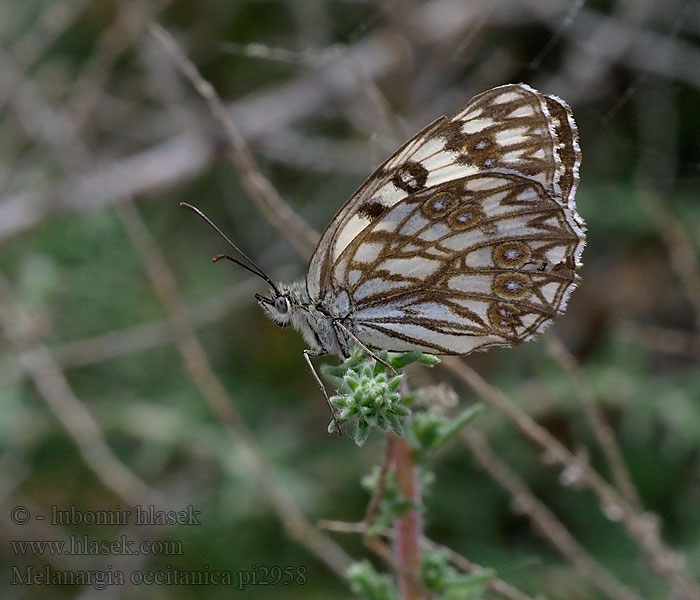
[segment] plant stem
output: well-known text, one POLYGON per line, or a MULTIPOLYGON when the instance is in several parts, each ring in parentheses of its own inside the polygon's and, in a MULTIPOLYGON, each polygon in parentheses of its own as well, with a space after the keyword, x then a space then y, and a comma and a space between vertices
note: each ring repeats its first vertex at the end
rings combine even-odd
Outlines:
MULTIPOLYGON (((394 547, 399 585, 399 596, 401 600, 421 600, 425 597, 420 584, 421 558, 420 542, 422 535, 422 519, 419 510, 414 507, 405 511, 395 522, 395 536, 394 547)), ((420 506, 421 496, 420 489, 419 468, 415 461, 412 450, 406 440, 392 435, 392 457, 399 490, 404 498, 416 506, 420 506)))

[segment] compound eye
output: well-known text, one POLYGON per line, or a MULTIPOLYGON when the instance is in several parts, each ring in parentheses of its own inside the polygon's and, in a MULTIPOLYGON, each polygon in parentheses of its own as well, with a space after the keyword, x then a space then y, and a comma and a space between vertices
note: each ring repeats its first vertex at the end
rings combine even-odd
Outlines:
POLYGON ((289 302, 285 296, 277 296, 274 302, 274 306, 277 311, 282 314, 286 314, 289 309, 289 302))

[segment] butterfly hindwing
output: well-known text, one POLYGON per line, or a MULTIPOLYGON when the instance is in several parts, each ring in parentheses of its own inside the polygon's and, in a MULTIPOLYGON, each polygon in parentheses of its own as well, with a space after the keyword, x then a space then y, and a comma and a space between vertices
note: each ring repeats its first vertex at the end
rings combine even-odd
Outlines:
POLYGON ((351 242, 334 265, 331 292, 340 304, 354 307, 349 318, 352 331, 365 345, 392 350, 416 349, 441 354, 465 354, 478 348, 495 345, 510 345, 527 339, 544 328, 564 307, 576 280, 574 254, 582 234, 575 220, 539 183, 515 174, 484 173, 469 176, 409 195, 377 219, 351 242))

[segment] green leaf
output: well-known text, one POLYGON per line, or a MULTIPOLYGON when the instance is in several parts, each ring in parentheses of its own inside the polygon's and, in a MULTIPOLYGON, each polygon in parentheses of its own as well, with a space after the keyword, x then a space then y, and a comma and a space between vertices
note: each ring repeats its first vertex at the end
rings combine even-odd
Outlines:
POLYGON ((398 594, 393 579, 388 575, 378 573, 368 561, 364 561, 352 564, 345 575, 350 585, 352 592, 368 600, 397 600, 398 594))
POLYGON ((457 417, 448 422, 445 427, 440 433, 440 435, 437 441, 438 446, 445 443, 462 429, 468 425, 481 413, 485 410, 485 406, 479 403, 472 406, 465 410, 457 417))
POLYGON ((369 434, 369 424, 365 421, 360 421, 357 425, 354 435, 354 441, 357 446, 362 447, 368 438, 369 434))
POLYGON ((468 408, 455 418, 446 417, 434 411, 428 411, 415 414, 411 424, 412 437, 410 441, 412 446, 420 458, 429 452, 433 452, 448 441, 462 429, 474 420, 484 409, 483 404, 477 404, 468 408))
POLYGON ((389 381, 388 385, 390 390, 393 391, 397 390, 400 385, 402 380, 402 376, 395 376, 389 381))
POLYGON ((488 586, 489 581, 495 576, 495 571, 488 570, 475 574, 464 574, 458 571, 450 564, 447 552, 443 550, 426 550, 423 555, 421 570, 421 578, 426 587, 433 592, 442 600, 481 600, 488 586))
POLYGON ((418 362, 422 364, 432 366, 437 364, 441 361, 437 357, 417 351, 413 351, 411 352, 392 354, 388 361, 395 369, 402 369, 414 362, 418 362))
POLYGON ((428 366, 435 366, 441 362, 439 358, 433 355, 427 354, 422 354, 418 359, 418 363, 428 366))

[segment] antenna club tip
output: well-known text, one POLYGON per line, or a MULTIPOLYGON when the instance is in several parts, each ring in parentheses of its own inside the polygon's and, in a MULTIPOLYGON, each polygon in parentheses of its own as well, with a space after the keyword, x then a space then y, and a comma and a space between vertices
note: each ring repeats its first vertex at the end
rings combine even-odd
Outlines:
POLYGON ((215 263, 224 258, 226 258, 226 255, 225 255, 220 254, 213 257, 212 258, 212 262, 215 263))

